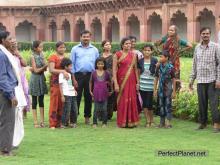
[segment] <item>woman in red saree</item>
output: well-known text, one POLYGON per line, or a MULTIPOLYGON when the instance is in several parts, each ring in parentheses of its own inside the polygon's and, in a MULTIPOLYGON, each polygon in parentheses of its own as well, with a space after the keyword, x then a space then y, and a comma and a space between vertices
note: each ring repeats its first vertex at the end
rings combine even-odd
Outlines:
POLYGON ((118 127, 134 127, 138 125, 139 118, 137 106, 137 90, 139 90, 139 83, 137 65, 137 59, 135 55, 130 50, 131 46, 131 42, 129 38, 124 38, 121 42, 121 46, 122 50, 117 52, 114 56, 113 59, 113 76, 115 91, 117 94, 117 123, 118 127))
POLYGON ((175 25, 171 25, 168 30, 168 32, 166 36, 165 36, 160 40, 155 43, 156 46, 163 45, 163 50, 167 50, 169 51, 170 59, 169 57, 170 62, 174 67, 175 71, 176 85, 176 91, 179 91, 181 87, 180 74, 180 53, 192 48, 192 45, 181 39, 179 37, 177 33, 177 28, 175 25))

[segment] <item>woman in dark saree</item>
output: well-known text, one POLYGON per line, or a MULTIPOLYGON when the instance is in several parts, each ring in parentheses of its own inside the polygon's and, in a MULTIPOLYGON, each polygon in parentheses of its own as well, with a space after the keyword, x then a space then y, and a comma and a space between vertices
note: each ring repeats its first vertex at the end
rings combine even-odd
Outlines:
POLYGON ((162 49, 164 50, 168 50, 170 57, 170 62, 174 67, 175 71, 176 85, 176 89, 177 93, 181 88, 180 73, 180 53, 192 48, 192 45, 181 39, 179 37, 177 33, 177 28, 175 25, 171 25, 169 28, 167 35, 165 36, 160 40, 155 43, 156 46, 158 46, 162 45, 162 49))

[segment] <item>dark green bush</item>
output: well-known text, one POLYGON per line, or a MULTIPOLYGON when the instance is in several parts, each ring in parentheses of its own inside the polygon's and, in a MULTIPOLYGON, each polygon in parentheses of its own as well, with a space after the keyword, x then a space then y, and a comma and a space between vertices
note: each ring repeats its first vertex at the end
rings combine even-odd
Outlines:
MULTIPOLYGON (((30 50, 31 48, 31 43, 29 42, 19 42, 18 44, 20 52, 21 51, 26 50, 30 50)), ((55 50, 55 46, 56 42, 44 42, 44 51, 50 51, 50 52, 55 50)), ((188 51, 182 52, 181 55, 183 57, 193 57, 193 52, 196 45, 197 44, 193 44, 193 49, 188 51)), ((66 43, 67 52, 70 52, 73 46, 77 45, 79 43, 77 42, 66 42, 65 45, 66 43)), ((120 50, 120 43, 116 42, 113 42, 112 45, 112 52, 119 50, 120 50)), ((141 43, 137 43, 136 47, 138 50, 142 50, 143 46, 148 43, 139 42, 141 43)), ((98 52, 102 52, 101 43, 91 43, 100 51, 98 52)))

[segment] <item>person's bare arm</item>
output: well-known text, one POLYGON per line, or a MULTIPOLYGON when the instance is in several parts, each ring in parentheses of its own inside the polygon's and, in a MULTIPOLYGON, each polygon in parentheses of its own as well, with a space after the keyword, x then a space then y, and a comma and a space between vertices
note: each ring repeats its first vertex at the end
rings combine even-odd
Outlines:
POLYGON ((157 90, 158 82, 159 78, 157 77, 155 77, 154 82, 154 97, 157 97, 157 90))
POLYGON ((73 87, 74 86, 77 90, 78 86, 78 82, 77 82, 74 74, 72 74, 73 87))
POLYGON ((40 73, 44 72, 44 71, 47 66, 47 65, 42 66, 44 67, 38 68, 37 69, 36 64, 33 56, 31 59, 32 67, 32 69, 34 73, 40 73))
POLYGON ((189 86, 189 88, 192 92, 193 88, 193 85, 195 80, 197 76, 197 56, 196 58, 197 53, 197 49, 195 49, 193 57, 192 71, 191 72, 189 86))
POLYGON ((156 46, 156 47, 161 45, 163 43, 162 40, 162 39, 158 40, 153 44, 156 46))
POLYGON ((93 93, 93 84, 92 75, 91 75, 89 83, 89 87, 90 93, 92 97, 94 96, 93 93))
POLYGON ((181 53, 185 51, 187 51, 193 48, 192 44, 191 43, 187 43, 187 44, 184 48, 180 49, 179 53, 181 53))
POLYGON ((55 63, 53 62, 49 62, 49 72, 53 74, 58 74, 63 73, 65 78, 68 79, 70 78, 68 74, 65 70, 61 69, 56 69, 55 67, 55 63))
POLYGON ((118 65, 117 66, 118 60, 116 55, 114 55, 113 58, 113 69, 112 67, 113 73, 113 80, 114 84, 115 92, 119 92, 119 87, 117 79, 117 75, 118 65))

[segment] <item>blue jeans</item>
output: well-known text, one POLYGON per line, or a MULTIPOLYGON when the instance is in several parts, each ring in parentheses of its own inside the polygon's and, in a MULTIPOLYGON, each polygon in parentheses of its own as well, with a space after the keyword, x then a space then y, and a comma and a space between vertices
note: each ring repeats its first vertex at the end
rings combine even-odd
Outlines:
POLYGON ((97 121, 98 111, 101 115, 101 117, 103 124, 107 124, 107 101, 103 101, 105 102, 94 102, 94 107, 93 120, 93 124, 97 124, 97 121))
POLYGON ((159 97, 159 101, 160 111, 161 124, 165 124, 165 118, 167 118, 167 120, 171 120, 172 116, 172 100, 171 96, 166 96, 164 97, 159 97))
POLYGON ((78 111, 77 100, 76 96, 65 96, 65 100, 63 109, 62 120, 62 124, 64 125, 68 125, 69 119, 70 121, 70 123, 77 123, 77 115, 78 111))

